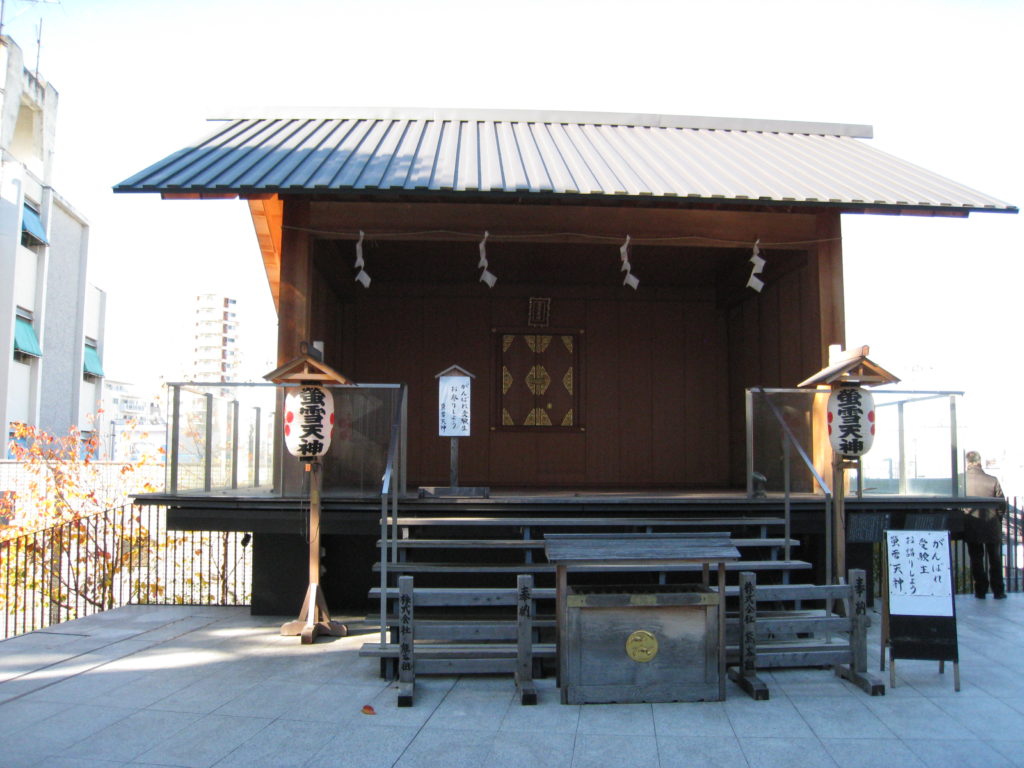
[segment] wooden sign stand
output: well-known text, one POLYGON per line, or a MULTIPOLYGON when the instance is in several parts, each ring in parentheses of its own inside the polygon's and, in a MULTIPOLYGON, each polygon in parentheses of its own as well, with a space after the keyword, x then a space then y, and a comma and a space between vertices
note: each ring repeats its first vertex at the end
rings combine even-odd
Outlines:
POLYGON ((470 385, 475 375, 458 365, 453 365, 435 375, 439 382, 439 437, 450 437, 449 487, 424 486, 419 489, 419 496, 423 498, 444 497, 466 497, 489 498, 489 487, 477 486, 461 486, 459 482, 459 437, 470 435, 469 410, 470 385), (445 399, 445 382, 453 379, 463 379, 464 400, 461 401, 464 408, 457 419, 445 419, 443 413, 445 399))
POLYGON ((960 692, 957 634, 950 545, 948 531, 889 530, 885 532, 883 607, 880 650, 880 670, 885 671, 885 651, 889 650, 890 688, 896 688, 895 664, 896 658, 907 659, 935 660, 939 662, 939 673, 943 675, 945 661, 953 661, 955 691, 960 692), (920 568, 930 569, 919 587, 907 588, 911 571, 917 579, 922 575, 920 568), (929 557, 913 557, 927 553, 929 557))

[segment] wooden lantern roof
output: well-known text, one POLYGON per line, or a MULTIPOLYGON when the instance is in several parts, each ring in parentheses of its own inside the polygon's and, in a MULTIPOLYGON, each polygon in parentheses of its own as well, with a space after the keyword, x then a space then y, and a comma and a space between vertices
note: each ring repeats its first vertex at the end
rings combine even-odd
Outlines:
POLYGON ((868 358, 869 347, 865 345, 845 352, 840 351, 835 355, 830 354, 830 362, 828 366, 800 383, 799 387, 827 386, 844 383, 858 384, 866 386, 879 386, 884 384, 897 383, 901 380, 868 358))
POLYGON ((324 363, 307 354, 302 354, 264 376, 264 378, 275 383, 292 384, 296 385, 317 383, 356 386, 354 382, 324 363))

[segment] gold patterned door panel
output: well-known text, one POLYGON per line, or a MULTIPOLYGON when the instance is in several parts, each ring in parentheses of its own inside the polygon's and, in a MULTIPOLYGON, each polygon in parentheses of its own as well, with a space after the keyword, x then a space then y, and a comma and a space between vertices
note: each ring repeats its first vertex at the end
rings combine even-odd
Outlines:
POLYGON ((576 334, 544 333, 504 333, 499 336, 500 423, 501 427, 579 428, 578 356, 579 352, 579 340, 576 334))

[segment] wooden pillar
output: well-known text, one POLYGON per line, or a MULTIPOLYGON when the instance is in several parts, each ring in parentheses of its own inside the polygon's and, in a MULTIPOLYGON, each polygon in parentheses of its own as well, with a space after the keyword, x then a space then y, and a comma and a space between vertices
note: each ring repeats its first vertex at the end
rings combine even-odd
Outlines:
POLYGON ((300 199, 288 198, 285 203, 283 219, 284 227, 282 235, 279 300, 278 364, 282 365, 299 355, 299 342, 310 340, 310 307, 312 295, 312 238, 308 232, 309 216, 309 202, 300 199))
POLYGON ((817 215, 816 227, 817 251, 816 267, 820 313, 820 348, 821 368, 828 364, 828 346, 840 343, 845 349, 845 306, 843 284, 843 265, 840 217, 839 212, 824 212, 817 215))
MULTIPOLYGON (((816 216, 816 238, 818 242, 813 267, 816 278, 819 308, 819 368, 825 368, 829 362, 829 345, 840 344, 845 350, 845 309, 840 214, 836 212, 822 212, 816 216)), ((829 390, 824 391, 814 399, 812 422, 812 459, 817 470, 823 478, 834 478, 831 471, 833 458, 825 420, 829 390)), ((844 574, 844 570, 837 570, 838 574, 844 574)), ((831 492, 836 493, 837 489, 833 487, 831 492)))

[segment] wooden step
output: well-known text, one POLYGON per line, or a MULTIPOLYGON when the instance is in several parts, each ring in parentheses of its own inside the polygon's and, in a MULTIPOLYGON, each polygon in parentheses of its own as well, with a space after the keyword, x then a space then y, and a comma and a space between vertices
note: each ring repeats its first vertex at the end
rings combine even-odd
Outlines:
MULTIPOLYGON (((545 542, 543 539, 488 539, 484 538, 464 539, 411 539, 397 540, 398 550, 419 549, 532 549, 543 550, 545 542)), ((792 548, 800 545, 800 540, 780 538, 758 538, 731 538, 730 543, 737 547, 783 547, 788 543, 792 548)), ((378 540, 376 546, 380 548, 382 541, 378 540)))
MULTIPOLYGON (((757 649, 757 668, 764 668, 827 666, 849 663, 851 650, 848 641, 842 637, 837 637, 831 642, 824 642, 819 639, 758 642, 757 649)), ((727 654, 731 652, 738 656, 738 646, 727 650, 727 654)))
MULTIPOLYGON (((758 584, 756 594, 757 602, 781 602, 831 599, 835 600, 849 597, 850 589, 848 585, 821 585, 799 584, 765 585, 758 584)), ((738 586, 732 585, 727 585, 725 591, 726 596, 736 596, 740 593, 738 586)), ((717 592, 717 586, 711 585, 710 589, 717 592)))
MULTIPOLYGON (((416 633, 417 641, 475 642, 486 641, 515 641, 518 636, 517 621, 446 619, 441 620, 416 618, 416 633)), ((556 621, 553 617, 541 618, 533 617, 531 626, 535 629, 555 629, 556 621)), ((398 621, 397 617, 388 617, 388 626, 395 627, 398 621)))
MULTIPOLYGON (((414 591, 416 607, 445 606, 449 607, 502 606, 517 605, 518 594, 515 588, 427 587, 416 587, 414 591)), ((533 592, 534 600, 555 600, 555 588, 535 588, 533 592)), ((398 598, 399 592, 397 587, 388 587, 385 594, 388 599, 398 598)), ((381 591, 379 587, 372 587, 369 593, 370 600, 380 600, 381 591)))
MULTIPOLYGON (((399 516, 396 524, 401 527, 426 527, 447 526, 465 528, 476 526, 487 527, 500 527, 575 528, 596 527, 705 528, 725 528, 749 526, 785 525, 785 518, 764 516, 722 516, 698 518, 646 517, 560 517, 476 516, 469 515, 436 517, 399 516)), ((394 520, 389 516, 386 521, 389 526, 394 525, 394 520)))
MULTIPOLYGON (((418 667, 421 659, 515 659, 518 651, 517 645, 513 643, 422 643, 417 641, 415 645, 416 662, 418 667)), ((359 650, 359 656, 387 658, 397 658, 400 653, 400 645, 391 643, 367 642, 359 650)), ((556 657, 556 648, 554 643, 533 643, 533 653, 534 657, 552 658, 556 657)))
MULTIPOLYGON (((419 574, 444 573, 461 574, 483 573, 492 574, 522 574, 554 573, 556 567, 550 563, 488 563, 484 564, 400 562, 387 564, 388 573, 419 574)), ((701 572, 703 567, 700 563, 675 563, 601 564, 573 565, 570 573, 635 572, 651 573, 666 572, 701 572)), ((746 560, 725 563, 726 572, 803 570, 812 568, 812 563, 796 560, 746 560)), ((381 564, 375 563, 372 570, 379 573, 381 564)))

